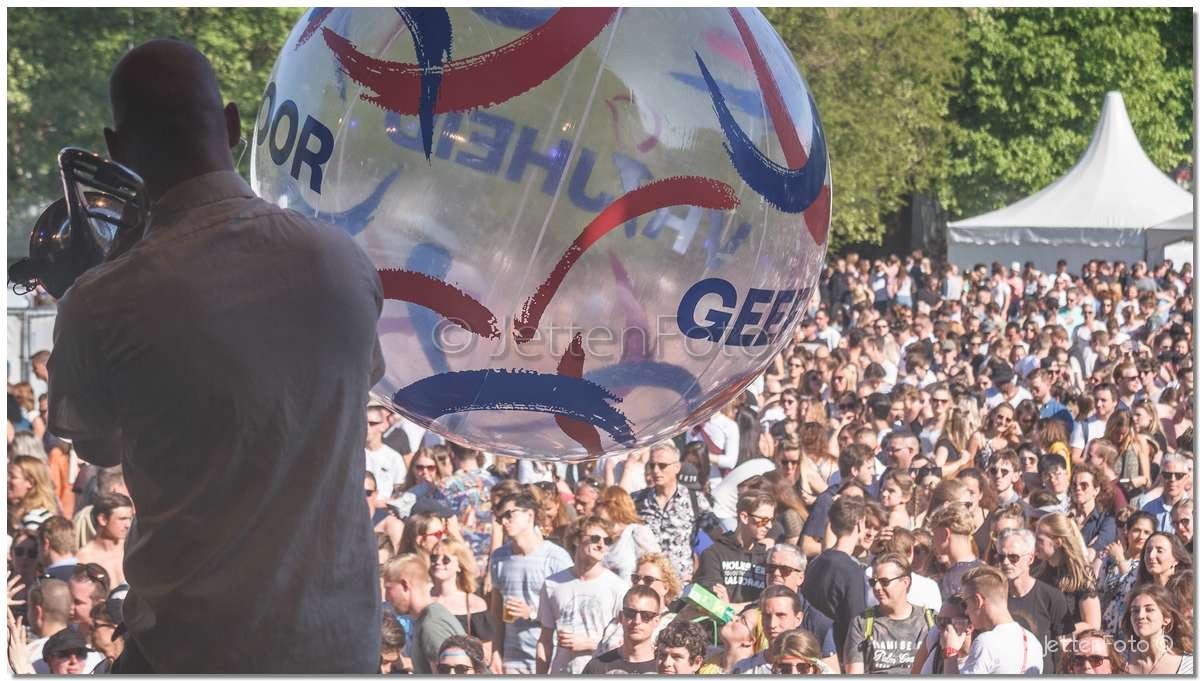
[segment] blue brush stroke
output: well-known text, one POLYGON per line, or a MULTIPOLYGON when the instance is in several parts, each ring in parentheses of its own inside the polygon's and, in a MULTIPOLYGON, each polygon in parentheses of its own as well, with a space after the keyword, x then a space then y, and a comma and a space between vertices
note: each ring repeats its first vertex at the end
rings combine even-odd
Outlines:
POLYGON ((484 19, 508 28, 527 31, 531 30, 545 23, 557 10, 552 8, 543 9, 539 8, 509 8, 489 7, 487 8, 472 8, 472 11, 484 19))
MULTIPOLYGON (((437 329, 444 319, 440 314, 418 304, 406 302, 405 307, 413 324, 417 339, 426 360, 434 373, 444 373, 449 371, 448 363, 443 349, 438 342, 437 329)), ((444 281, 453 261, 451 254, 444 246, 434 243, 421 243, 414 246, 406 260, 403 269, 423 274, 444 281)))
POLYGON ((432 420, 446 415, 471 411, 500 410, 537 412, 564 416, 588 423, 607 432, 613 439, 630 447, 635 441, 630 423, 626 416, 608 402, 620 402, 620 399, 597 384, 575 377, 518 370, 484 369, 436 374, 408 385, 395 393, 392 400, 401 409, 421 415, 432 420))
MULTIPOLYGON (((720 86, 722 92, 728 94, 728 99, 732 105, 747 114, 756 118, 765 118, 767 114, 763 106, 762 96, 756 91, 737 87, 723 81, 717 81, 720 86)), ((700 91, 708 91, 708 86, 702 77, 686 73, 673 71, 669 74, 678 81, 700 91)))
POLYGON ((823 187, 827 170, 826 148, 815 106, 810 95, 809 102, 813 112, 813 128, 808 160, 802 168, 791 169, 773 162, 759 150, 735 121, 716 82, 697 52, 696 57, 712 98, 715 111, 727 139, 725 147, 736 170, 746 183, 776 208, 787 213, 801 213, 816 201, 823 187))
POLYGON ((679 365, 649 360, 644 361, 625 362, 585 372, 584 379, 602 385, 616 392, 621 392, 641 387, 652 387, 670 390, 680 395, 690 412, 704 402, 705 396, 694 375, 687 369, 679 365))
POLYGON ((288 198, 288 206, 294 210, 326 221, 342 229, 352 236, 361 233, 370 222, 373 213, 378 207, 391 184, 399 177, 401 170, 397 169, 382 179, 373 191, 359 203, 345 210, 337 212, 319 211, 305 201, 302 194, 294 183, 286 183, 285 194, 288 198))
POLYGON ((433 129, 433 114, 442 78, 442 69, 445 62, 451 60, 452 28, 448 12, 445 8, 396 8, 397 12, 408 27, 413 38, 417 62, 421 70, 421 88, 418 112, 424 151, 427 161, 431 160, 433 129))

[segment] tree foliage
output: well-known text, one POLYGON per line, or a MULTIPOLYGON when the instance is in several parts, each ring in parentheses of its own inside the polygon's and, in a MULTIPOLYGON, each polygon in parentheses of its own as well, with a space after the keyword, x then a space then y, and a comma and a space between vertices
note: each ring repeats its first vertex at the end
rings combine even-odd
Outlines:
POLYGON ((29 230, 40 209, 62 194, 56 167, 57 152, 64 146, 76 146, 106 154, 102 128, 111 124, 107 91, 107 76, 122 54, 143 41, 157 37, 174 37, 193 43, 212 60, 226 100, 238 102, 242 108, 244 134, 249 138, 258 104, 273 63, 293 24, 299 19, 303 10, 291 8, 12 8, 8 10, 8 226, 10 258, 25 251, 29 230))
POLYGON ((1066 172, 1085 150, 1100 114, 1106 91, 1120 90, 1139 141, 1154 163, 1166 172, 1191 156, 1193 74, 1191 16, 1186 8, 1061 8, 966 10, 966 69, 952 102, 951 114, 957 126, 949 151, 953 160, 938 196, 953 214, 970 215, 998 208, 1044 187, 1066 172))
POLYGON ((834 249, 856 242, 880 243, 886 219, 903 206, 909 194, 926 189, 945 172, 946 150, 954 126, 948 115, 950 97, 961 76, 961 59, 965 52, 963 14, 959 10, 940 8, 771 8, 763 10, 793 53, 813 93, 828 138, 833 180, 833 221, 830 240, 834 249))

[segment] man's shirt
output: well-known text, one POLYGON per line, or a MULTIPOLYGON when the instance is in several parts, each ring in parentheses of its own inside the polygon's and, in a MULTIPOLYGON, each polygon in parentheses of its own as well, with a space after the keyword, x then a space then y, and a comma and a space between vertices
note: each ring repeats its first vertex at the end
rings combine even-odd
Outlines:
POLYGON ((720 527, 720 522, 711 511, 707 498, 701 493, 695 493, 696 507, 692 505, 692 494, 680 484, 665 506, 660 507, 653 486, 642 489, 632 495, 635 507, 639 515, 655 535, 683 584, 691 581, 693 573, 693 531, 709 531, 720 527))
POLYGON ((1157 531, 1174 533, 1173 522, 1171 516, 1173 507, 1179 503, 1190 498, 1190 495, 1185 493, 1180 500, 1172 504, 1161 495, 1155 497, 1147 501, 1139 501, 1139 509, 1148 513, 1154 516, 1156 521, 1157 531))
POLYGON ((50 362, 49 429, 63 438, 117 440, 119 459, 92 463, 121 464, 138 513, 126 541, 126 577, 131 589, 124 605, 125 624, 152 668, 158 673, 365 673, 377 670, 381 619, 376 546, 363 495, 367 392, 383 375, 383 360, 375 329, 384 298, 376 268, 344 231, 259 199, 235 171, 208 173, 176 185, 158 200, 146 236, 126 254, 83 273, 60 301, 50 362))

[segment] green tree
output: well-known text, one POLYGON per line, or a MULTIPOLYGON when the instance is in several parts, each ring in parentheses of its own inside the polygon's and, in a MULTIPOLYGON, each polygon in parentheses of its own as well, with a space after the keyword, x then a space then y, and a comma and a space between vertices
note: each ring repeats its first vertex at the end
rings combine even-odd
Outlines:
POLYGON ((1073 165, 1085 149, 1099 117, 1106 91, 1121 91, 1135 131, 1148 156, 1165 172, 1191 156, 1192 77, 1190 10, 1179 8, 1039 8, 1035 9, 974 9, 966 11, 967 60, 961 84, 951 104, 956 126, 950 151, 953 159, 938 195, 953 215, 972 215, 998 208, 1050 184, 1073 165))
POLYGON ((763 10, 794 55, 814 95, 828 137, 833 181, 833 212, 830 242, 834 250, 855 242, 881 243, 885 222, 903 206, 911 193, 928 189, 945 171, 946 152, 953 126, 948 115, 952 90, 961 79, 961 60, 964 54, 964 14, 959 10, 939 8, 876 9, 868 8, 770 8, 763 10))
MULTIPOLYGON (((244 135, 249 139, 261 96, 275 58, 303 10, 294 8, 178 8, 12 8, 8 10, 8 239, 10 259, 25 253, 30 226, 42 208, 62 194, 56 166, 57 151, 65 146, 76 146, 106 154, 102 128, 111 124, 106 83, 112 67, 124 52, 143 41, 157 37, 174 37, 193 43, 213 61, 226 101, 237 101, 242 109, 244 135)), ((248 154, 241 170, 246 171, 248 154)))

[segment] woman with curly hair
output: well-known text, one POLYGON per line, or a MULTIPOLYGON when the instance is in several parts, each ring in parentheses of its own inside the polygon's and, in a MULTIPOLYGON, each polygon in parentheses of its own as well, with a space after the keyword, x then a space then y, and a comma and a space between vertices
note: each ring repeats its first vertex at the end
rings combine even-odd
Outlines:
POLYGON ((567 528, 571 522, 570 512, 567 505, 563 501, 555 483, 547 481, 527 485, 527 488, 537 501, 539 507, 536 516, 536 521, 543 534, 544 538, 564 547, 564 539, 567 528))
POLYGON ((1132 675, 1177 674, 1192 675, 1193 668, 1192 626, 1179 610, 1173 596, 1163 587, 1156 584, 1145 584, 1135 588, 1130 597, 1127 613, 1124 622, 1126 632, 1130 637, 1132 654, 1127 671, 1132 675))
POLYGON ((1038 520, 1036 532, 1035 554, 1042 562, 1042 568, 1037 575, 1039 579, 1061 590, 1068 598, 1072 620, 1075 624, 1075 630, 1096 629, 1101 626, 1101 615, 1100 602, 1093 574, 1087 561, 1082 536, 1072 521, 1063 513, 1051 513, 1038 520))
POLYGON ((15 456, 8 466, 8 498, 9 534, 23 527, 34 529, 51 516, 59 513, 58 501, 53 489, 47 464, 35 458, 27 456, 15 456))

